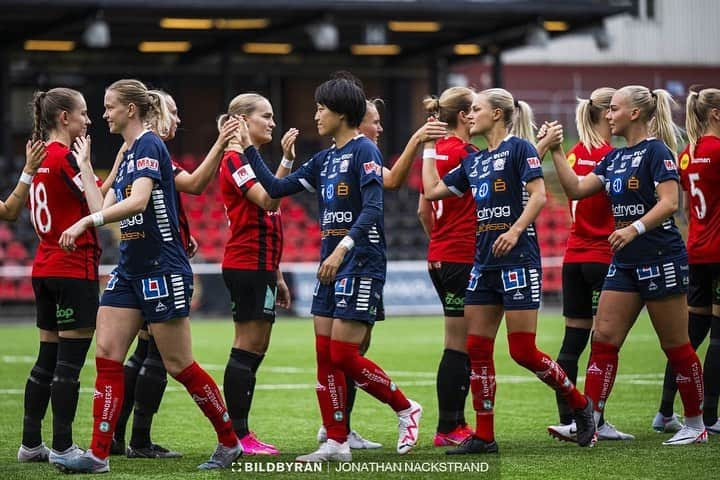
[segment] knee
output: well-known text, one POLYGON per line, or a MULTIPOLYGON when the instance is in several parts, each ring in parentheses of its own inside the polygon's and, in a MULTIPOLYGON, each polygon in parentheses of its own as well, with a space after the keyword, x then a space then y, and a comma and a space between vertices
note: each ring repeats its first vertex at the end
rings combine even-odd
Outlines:
POLYGON ((359 345, 350 343, 333 340, 331 343, 331 348, 330 352, 331 358, 331 363, 336 369, 344 370, 348 368, 353 362, 356 357, 359 356, 359 345))
POLYGON ((492 360, 494 348, 494 339, 487 337, 468 335, 467 337, 466 344, 467 352, 471 362, 486 361, 492 360))
POLYGON ((162 358, 162 362, 168 374, 175 378, 184 370, 193 363, 193 358, 186 358, 180 355, 169 355, 167 358, 165 357, 162 358))
POLYGON ((331 362, 331 341, 329 336, 320 335, 316 335, 316 358, 318 365, 329 365, 331 362))
POLYGON ((535 342, 535 334, 530 332, 516 332, 508 334, 508 341, 511 358, 517 363, 522 366, 528 368, 528 365, 533 365, 537 354, 537 348, 535 342))

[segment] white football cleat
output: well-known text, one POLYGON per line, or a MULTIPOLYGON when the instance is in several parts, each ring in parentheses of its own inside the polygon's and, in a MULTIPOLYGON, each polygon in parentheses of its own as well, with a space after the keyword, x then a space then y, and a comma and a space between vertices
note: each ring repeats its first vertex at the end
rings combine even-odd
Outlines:
POLYGON ((318 449, 314 452, 296 457, 296 462, 308 462, 308 463, 333 461, 342 462, 348 462, 352 461, 352 455, 348 442, 340 443, 332 439, 328 439, 326 442, 322 443, 318 449))
POLYGON ((410 399, 410 407, 397 413, 398 417, 398 434, 397 451, 400 455, 409 453, 418 441, 419 425, 422 414, 422 408, 420 404, 410 399))
POLYGON ((31 448, 25 447, 22 443, 18 450, 17 457, 18 461, 23 463, 28 462, 47 462, 48 460, 50 451, 47 446, 43 442, 41 444, 35 447, 31 448))
POLYGON ((382 447, 382 444, 368 440, 364 438, 353 429, 348 436, 348 442, 351 449, 377 449, 382 447))
POLYGON ((675 433, 679 431, 683 428, 683 425, 679 418, 677 414, 673 413, 671 417, 667 417, 663 416, 659 411, 654 418, 652 424, 652 428, 658 433, 675 433))
POLYGON ((54 464, 58 463, 62 460, 67 459, 71 459, 82 455, 86 452, 81 449, 78 445, 74 444, 64 451, 60 452, 53 449, 52 448, 49 454, 49 463, 54 464))
POLYGON ((671 446, 678 445, 685 445, 697 443, 707 443, 707 431, 704 427, 701 429, 694 428, 686 425, 672 437, 664 442, 663 445, 671 446))
POLYGON ((634 434, 633 435, 619 431, 615 426, 606 421, 597 429, 598 436, 598 440, 603 441, 609 440, 616 441, 628 441, 635 440, 634 434))

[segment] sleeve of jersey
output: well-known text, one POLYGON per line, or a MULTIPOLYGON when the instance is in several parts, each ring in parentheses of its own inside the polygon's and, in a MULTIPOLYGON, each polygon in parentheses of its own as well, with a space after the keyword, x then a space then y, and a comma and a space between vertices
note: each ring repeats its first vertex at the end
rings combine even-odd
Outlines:
POLYGON ((314 171, 314 157, 288 176, 280 179, 276 177, 268 168, 264 161, 255 147, 251 146, 245 150, 245 156, 257 179, 265 189, 270 197, 275 198, 279 198, 297 193, 304 190, 315 192, 316 189, 314 171))
POLYGON ((226 157, 224 173, 231 179, 231 184, 244 194, 257 183, 255 172, 244 156, 235 153, 226 157))
POLYGON ((605 182, 607 174, 607 165, 611 154, 609 153, 599 162, 597 164, 594 168, 592 173, 593 173, 599 178, 601 182, 605 182))
POLYGON ((140 140, 134 156, 135 161, 133 181, 139 178, 146 177, 155 180, 162 180, 160 164, 161 152, 157 143, 148 134, 140 140))
POLYGON ((452 193, 461 198, 470 187, 467 175, 463 168, 463 164, 462 163, 448 172, 442 179, 445 184, 452 193))
POLYGON ((654 148, 650 154, 650 170, 655 185, 669 180, 680 181, 676 163, 672 154, 668 148, 660 145, 659 148, 654 148))
POLYGON ((526 141, 524 141, 519 145, 518 150, 514 156, 519 168, 520 178, 524 185, 534 179, 543 177, 542 164, 537 151, 533 145, 526 141))
POLYGON ((351 228, 348 235, 355 241, 366 236, 372 227, 378 224, 383 214, 382 160, 378 150, 374 147, 365 149, 358 152, 356 163, 359 167, 361 201, 362 209, 357 219, 351 228))

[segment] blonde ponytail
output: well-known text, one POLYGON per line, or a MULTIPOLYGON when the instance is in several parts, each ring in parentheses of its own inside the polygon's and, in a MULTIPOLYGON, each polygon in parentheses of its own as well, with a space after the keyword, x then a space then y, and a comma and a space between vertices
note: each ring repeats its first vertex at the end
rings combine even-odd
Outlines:
POLYGON ((166 98, 170 96, 166 92, 159 90, 149 90, 148 94, 150 102, 150 106, 146 122, 151 129, 159 136, 162 138, 168 137, 172 124, 172 116, 168 108, 166 98))
POLYGON ((670 93, 663 89, 657 89, 652 91, 651 97, 654 96, 656 106, 652 121, 651 133, 663 141, 669 148, 675 157, 678 146, 678 138, 682 135, 679 127, 673 122, 672 115, 672 108, 677 105, 670 93))
POLYGON ((512 126, 510 130, 510 133, 520 138, 522 138, 535 145, 535 135, 534 133, 536 126, 534 122, 534 117, 533 112, 529 104, 523 101, 516 101, 514 105, 514 110, 512 120, 512 126))
POLYGON ((576 109, 576 126, 580 141, 588 150, 599 147, 606 143, 606 139, 598 132, 597 126, 603 120, 603 116, 606 110, 609 109, 612 97, 616 90, 608 87, 602 87, 593 91, 588 99, 577 98, 578 103, 576 109))
POLYGON ((714 88, 707 88, 695 92, 691 91, 687 97, 686 106, 686 130, 690 146, 690 153, 693 155, 695 147, 698 141, 705 133, 708 127, 709 118, 710 112, 713 108, 720 109, 720 89, 714 88))

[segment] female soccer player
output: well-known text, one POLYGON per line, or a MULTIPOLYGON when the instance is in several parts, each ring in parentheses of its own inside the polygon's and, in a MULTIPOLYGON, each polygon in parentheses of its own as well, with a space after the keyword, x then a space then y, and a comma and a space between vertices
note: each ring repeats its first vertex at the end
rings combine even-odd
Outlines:
MULTIPOLYGON (((590 197, 579 201, 570 199, 569 204, 572 221, 562 268, 563 312, 565 319, 565 329, 563 341, 557 361, 574 384, 577 380, 578 360, 588 342, 602 286, 613 254, 607 239, 614 229, 612 211, 607 195, 602 191, 590 197)), ((612 149, 610 142, 611 136, 609 123, 605 116, 615 89, 604 87, 593 91, 588 99, 579 99, 576 111, 576 125, 580 140, 567 154, 567 162, 578 176, 584 176, 592 172, 595 167, 612 149)), ((576 429, 571 409, 561 395, 556 395, 561 424, 548 427, 548 433, 561 440, 575 441, 576 429)), ((633 436, 619 431, 601 417, 597 432, 599 440, 634 440, 633 436)), ((549 129, 562 131, 561 125, 549 129)), ((556 143, 561 143, 561 134, 556 143)))
MULTIPOLYGON (((232 139, 224 155, 220 169, 220 185, 231 232, 225 251, 223 262, 223 277, 231 297, 235 334, 224 378, 224 394, 235 432, 239 438, 245 455, 279 455, 278 449, 273 445, 260 441, 248 427, 248 417, 254 393, 257 372, 267 350, 275 317, 275 304, 288 309, 291 303, 290 293, 279 267, 282 252, 283 238, 279 200, 271 199, 261 184, 257 182, 253 169, 249 164, 237 139, 232 139)), ((247 93, 232 98, 226 113, 219 118, 218 125, 221 130, 234 117, 242 118, 247 124, 252 145, 257 149, 272 141, 272 132, 275 126, 273 109, 269 101, 259 94, 247 93)), ((290 129, 281 139, 284 155, 276 175, 281 178, 290 173, 295 158, 294 145, 298 133, 298 129, 290 129)))
POLYGON ((27 198, 33 178, 42 162, 47 156, 45 141, 39 140, 33 141, 29 139, 26 145, 26 162, 16 187, 10 195, 4 202, 0 200, 0 220, 13 222, 17 220, 27 198))
MULTIPOLYGON (((178 452, 172 451, 152 442, 150 433, 154 414, 158 411, 167 383, 166 371, 154 338, 148 334, 147 322, 139 332, 136 348, 124 366, 124 396, 122 409, 117 422, 110 454, 125 454, 130 458, 174 458, 182 455, 178 452), (134 407, 132 433, 128 448, 125 450, 125 426, 134 407)), ((214 177, 223 154, 225 147, 237 128, 238 120, 232 119, 224 125, 215 142, 203 161, 191 174, 174 161, 172 162, 177 194, 179 227, 181 240, 190 259, 196 253, 198 244, 190 233, 189 223, 183 207, 180 192, 196 195, 201 194, 214 177)), ((169 115, 169 125, 162 124, 162 119, 152 117, 146 125, 166 142, 174 139, 178 127, 181 122, 176 103, 171 95, 161 90, 153 90, 165 100, 169 115)), ((120 153, 112 172, 116 172, 124 156, 120 153)), ((112 173, 105 182, 114 180, 116 174, 112 173)), ((122 153, 128 147, 123 144, 122 153)))
MULTIPOLYGON (((720 237, 717 230, 720 223, 720 197, 715 193, 720 182, 720 90, 712 87, 689 93, 686 105, 686 129, 689 139, 689 144, 680 156, 680 174, 689 221, 689 233, 687 245, 690 266, 688 303, 689 307, 689 337, 693 348, 697 349, 710 331, 710 339, 704 363, 704 375, 705 395, 703 403, 703 418, 705 426, 709 434, 720 434, 720 422, 717 415, 718 397, 720 393, 720 237)), ((660 410, 653 421, 652 428, 659 432, 673 431, 681 426, 672 409, 677 388, 675 374, 669 364, 666 369, 660 410)))
POLYGON ((145 320, 156 341, 167 371, 186 388, 216 430, 219 443, 209 461, 200 465, 201 470, 228 467, 243 452, 215 381, 193 360, 190 344, 189 308, 192 291, 192 273, 180 236, 172 165, 165 145, 157 135, 144 128, 145 121, 154 115, 163 120, 169 116, 162 96, 148 91, 144 84, 136 80, 119 80, 108 87, 105 96, 105 115, 111 132, 120 134, 129 146, 111 189, 108 193, 102 209, 85 217, 64 232, 60 240, 61 246, 70 251, 76 249, 76 240, 89 226, 120 221, 121 237, 121 256, 102 297, 97 320, 96 364, 98 373, 96 382, 93 413, 94 418, 92 442, 87 452, 81 456, 57 462, 58 468, 66 471, 86 473, 101 473, 109 471, 108 457, 115 425, 123 397, 123 361, 130 345, 145 320))
POLYGON ((33 139, 47 142, 47 156, 32 180, 29 203, 31 219, 40 240, 33 265, 32 281, 37 307, 37 323, 40 333, 40 349, 37 361, 26 384, 23 441, 18 453, 18 461, 48 460, 52 463, 80 455, 84 452, 73 443, 72 428, 79 396, 79 376, 92 340, 98 306, 98 268, 100 249, 95 227, 89 229, 77 240, 77 249, 67 254, 59 245, 60 234, 67 228, 90 213, 90 209, 100 205, 101 197, 86 193, 88 183, 97 191, 96 179, 89 160, 81 161, 69 150, 75 139, 84 136, 90 123, 85 100, 80 92, 66 88, 55 88, 45 92, 36 92, 33 101, 34 122, 33 139), (53 414, 53 440, 50 452, 41 441, 41 422, 50 400, 53 414))
POLYGON ((495 391, 493 348, 502 317, 506 316, 510 354, 517 363, 535 373, 539 379, 564 395, 575 412, 578 429, 578 444, 588 445, 595 431, 591 403, 578 391, 562 369, 535 345, 537 317, 541 292, 540 254, 533 222, 545 204, 545 191, 540 159, 532 143, 532 113, 527 103, 515 101, 510 93, 503 89, 495 88, 480 92, 474 99, 469 117, 472 126, 470 134, 482 134, 488 142, 488 149, 466 156, 460 165, 440 179, 437 170, 435 145, 426 146, 423 167, 424 198, 434 201, 471 191, 476 203, 477 227, 475 258, 464 300, 464 313, 468 326, 467 348, 471 365, 470 383, 477 420, 476 432, 455 449, 445 452, 449 454, 498 453, 498 447, 494 435, 493 415, 495 391))
POLYGON ((586 375, 585 392, 593 401, 596 422, 604 409, 616 376, 619 350, 642 308, 646 306, 661 345, 677 377, 686 417, 686 425, 663 445, 677 445, 706 442, 707 436, 702 417, 703 382, 700 362, 689 341, 687 324, 688 320, 686 295, 688 279, 687 252, 671 215, 677 210, 679 178, 674 156, 676 145, 675 128, 671 116, 672 97, 664 90, 653 90, 640 86, 624 86, 613 95, 607 116, 612 134, 626 138, 627 147, 614 149, 596 166, 593 172, 580 179, 567 163, 560 149, 553 150, 553 161, 563 188, 570 199, 577 200, 593 195, 605 189, 610 198, 616 229, 608 238, 614 255, 603 286, 594 325, 591 353, 586 375), (658 140, 648 134, 657 134, 658 140))
MULTIPOLYGON (((475 247, 475 204, 472 195, 468 191, 459 198, 449 198, 430 203, 421 192, 418 207, 418 214, 422 226, 429 238, 428 255, 429 274, 443 307, 445 321, 444 350, 437 372, 438 423, 433 442, 435 446, 457 446, 474 433, 465 421, 464 410, 470 382, 469 359, 467 352, 467 324, 464 314, 464 298, 472 266, 475 247)), ((444 91, 439 98, 427 98, 423 103, 429 115, 448 124, 448 136, 436 141, 438 175, 442 177, 460 164, 465 157, 478 151, 470 142, 470 112, 475 93, 466 87, 453 87, 444 91)))
POLYGON ((419 404, 406 398, 380 367, 359 354, 359 345, 376 317, 386 270, 386 262, 383 220, 382 159, 374 143, 357 132, 366 110, 366 97, 354 78, 338 76, 317 87, 315 94, 317 109, 315 117, 320 135, 334 137, 335 145, 317 154, 291 175, 282 179, 274 178, 247 137, 243 141, 244 152, 259 180, 273 199, 306 190, 317 193, 322 236, 321 263, 311 311, 314 316, 318 370, 318 385, 316 390, 328 439, 316 452, 297 457, 297 461, 351 461, 345 418, 346 387, 344 374, 348 375, 363 389, 381 401, 390 405, 399 417, 397 452, 404 455, 416 444, 419 422, 422 410, 419 404))

